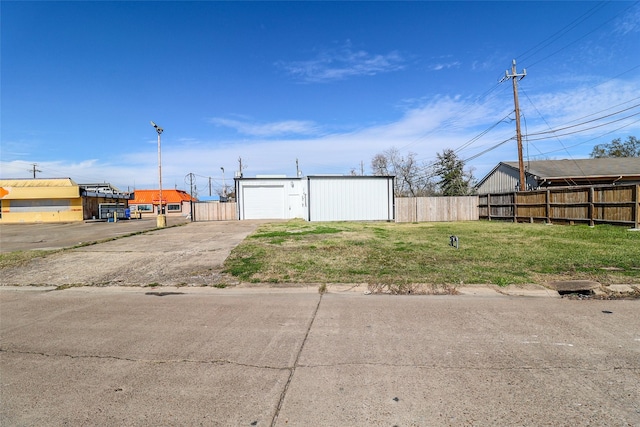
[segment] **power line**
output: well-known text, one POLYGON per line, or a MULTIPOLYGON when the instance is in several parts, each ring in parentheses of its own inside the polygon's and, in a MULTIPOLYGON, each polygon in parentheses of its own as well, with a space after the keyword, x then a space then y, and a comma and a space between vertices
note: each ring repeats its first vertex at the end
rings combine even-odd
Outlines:
MULTIPOLYGON (((556 150, 545 152, 541 152, 536 146, 536 150, 541 154, 538 155, 545 155, 560 151, 565 151, 570 155, 568 149, 576 147, 597 139, 605 135, 610 134, 636 123, 640 122, 640 119, 633 122, 629 123, 589 140, 573 145, 567 147, 559 141, 563 146, 563 148, 556 150)), ((474 155, 469 157, 464 160, 465 163, 475 159, 501 146, 510 141, 514 140, 516 138, 512 137, 500 142, 474 155)), ((640 112, 632 115, 591 128, 583 130, 588 130, 623 120, 640 114, 640 112)), ((556 138, 554 137, 533 139, 530 141, 533 141, 556 138)), ((570 134, 579 133, 579 131, 570 133, 570 134)), ((528 135, 523 135, 524 137, 528 137, 528 135)), ((557 135, 561 137, 565 135, 557 135)))
MULTIPOLYGON (((586 37, 590 35, 623 13, 635 6, 637 2, 624 9, 592 30, 581 36, 575 40, 557 50, 546 56, 533 63, 528 65, 529 69, 530 68, 551 57, 562 51, 575 44, 586 37)), ((580 22, 584 21, 584 19, 581 21, 580 22)))
MULTIPOLYGON (((468 104, 459 112, 457 117, 448 119, 435 128, 428 131, 417 137, 412 141, 405 145, 398 148, 400 150, 406 149, 420 141, 446 127, 451 127, 467 117, 467 115, 480 105, 478 103, 498 88, 501 85, 498 83, 474 99, 472 103, 468 104)), ((492 97, 484 100, 489 101, 492 97)))
POLYGON ((592 87, 593 88, 600 86, 623 75, 636 69, 640 68, 640 64, 637 65, 612 77, 592 87))
MULTIPOLYGON (((606 6, 607 2, 601 2, 572 21, 564 27, 531 48, 525 51, 522 55, 525 61, 544 49, 562 37, 594 15, 606 6)), ((473 105, 469 106, 460 112, 459 118, 455 119, 449 119, 436 128, 422 135, 411 142, 399 148, 401 150, 413 145, 438 131, 448 125, 452 125, 463 119, 466 110, 470 110, 477 106, 478 102, 491 93, 500 85, 494 86, 476 98, 473 105)), ((605 25, 618 16, 624 13, 633 6, 631 6, 619 12, 614 16, 572 42, 531 64, 530 67, 543 61, 576 43, 605 25)), ((487 132, 481 134, 454 150, 456 153, 471 145, 487 132)), ((617 77, 636 68, 640 67, 640 65, 627 70, 615 77, 617 77)), ((496 126, 492 126, 489 130, 494 128, 496 126)))
POLYGON ((475 142, 485 135, 501 123, 503 123, 513 112, 512 110, 511 112, 482 132, 471 139, 461 146, 455 149, 454 148, 454 152, 459 152, 464 149, 468 147, 475 142))
POLYGON ((622 110, 600 117, 584 122, 573 125, 563 127, 546 131, 530 133, 528 136, 532 136, 541 135, 552 133, 556 133, 556 132, 572 128, 585 125, 586 124, 595 122, 603 119, 609 117, 619 114, 622 112, 630 110, 636 107, 640 106, 640 103, 626 109, 622 110))
MULTIPOLYGON (((594 141, 607 135, 612 134, 620 130, 640 122, 640 119, 631 122, 623 125, 619 127, 606 132, 588 140, 583 141, 579 143, 566 147, 566 149, 573 148, 586 144, 586 143, 594 141)), ((561 149, 553 150, 539 154, 542 156, 555 153, 559 151, 565 150, 565 148, 561 149)))
MULTIPOLYGON (((613 109, 637 100, 640 99, 640 96, 639 96, 615 105, 608 107, 603 110, 589 114, 585 116, 580 117, 567 122, 567 124, 570 123, 576 122, 576 121, 585 119, 592 116, 603 113, 606 111, 613 109)), ((530 99, 524 90, 523 91, 531 103, 530 99)), ((622 111, 626 111, 624 110, 619 110, 622 111)), ((634 107, 629 107, 632 108, 634 107)))
MULTIPOLYGON (((546 48, 554 42, 562 37, 602 9, 606 4, 604 1, 595 6, 549 37, 523 53, 524 61, 532 57, 532 56, 546 48), (531 55, 526 55, 531 52, 531 55)), ((530 65, 535 65, 547 59, 574 44, 591 34, 606 24, 632 7, 631 6, 619 12, 614 16, 572 42, 542 58, 530 65)), ((554 133, 566 128, 577 127, 609 117, 613 116, 622 112, 635 108, 637 105, 605 115, 575 125, 548 131, 543 134, 549 134, 554 133)), ((500 142, 464 160, 466 162, 473 160, 489 152, 494 150, 515 138, 511 137, 500 142)), ((468 147, 478 140, 478 139, 496 126, 494 124, 490 129, 473 138, 454 151, 458 152, 468 147)), ((640 97, 613 106, 599 112, 591 114, 576 120, 581 120, 595 115, 635 100, 640 98, 640 97)), ((611 80, 638 68, 640 65, 637 65, 615 76, 611 80)), ((598 127, 609 125, 618 121, 627 119, 636 115, 635 114, 619 120, 611 121, 603 125, 597 126, 598 127)), ((567 133, 567 135, 593 129, 593 128, 584 129, 571 133, 567 133)), ((563 149, 558 151, 564 150, 570 155, 567 149, 572 147, 565 147, 560 140, 559 142, 563 145, 563 149)), ((434 161, 429 164, 425 164, 425 168, 433 167, 434 161)), ((541 155, 545 155, 533 144, 532 144, 541 155)), ((631 123, 618 128, 617 130, 631 125, 631 123)), ((537 140, 548 139, 550 138, 538 138, 530 141, 537 140)), ((596 87, 609 81, 608 80, 595 86, 596 87)), ((535 106, 529 98, 531 105, 535 106)), ((543 120, 545 118, 538 112, 543 120)), ((523 135, 527 137, 534 134, 523 135)), ((565 135, 556 135, 560 137, 565 135)), ((616 132, 614 130, 610 132, 616 132)))
POLYGON ((464 160, 465 163, 469 161, 473 160, 501 146, 510 141, 512 141, 516 138, 513 137, 506 139, 481 152, 474 155, 464 160))
POLYGON ((560 38, 576 27, 594 14, 605 6, 607 2, 601 2, 568 24, 564 27, 531 48, 530 48, 517 57, 524 61, 525 61, 560 38), (526 55, 533 50, 530 56, 526 55))
MULTIPOLYGON (((571 135, 583 132, 589 130, 591 130, 605 126, 625 120, 629 118, 634 117, 640 115, 640 112, 638 112, 618 119, 594 126, 566 133, 563 134, 537 138, 531 139, 533 141, 543 140, 547 139, 558 138, 556 137, 571 135)), ((556 131, 551 131, 552 134, 559 130, 554 130, 556 131)), ((550 132, 544 132, 545 134, 550 132)), ((531 135, 536 135, 535 133, 531 135)))

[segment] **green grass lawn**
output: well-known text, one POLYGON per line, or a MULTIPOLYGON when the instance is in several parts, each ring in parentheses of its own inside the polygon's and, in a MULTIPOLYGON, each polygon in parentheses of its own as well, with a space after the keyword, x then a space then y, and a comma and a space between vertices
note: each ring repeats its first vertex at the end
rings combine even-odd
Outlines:
POLYGON ((504 223, 498 222, 418 223, 411 224, 351 222, 311 223, 299 220, 263 225, 234 249, 225 263, 225 272, 247 282, 298 283, 435 284, 495 284, 503 286, 509 284, 542 283, 552 280, 585 279, 595 280, 604 284, 619 283, 640 283, 640 232, 628 231, 625 227, 603 226, 594 227, 504 223), (459 237, 459 250, 449 245, 451 234, 459 237))

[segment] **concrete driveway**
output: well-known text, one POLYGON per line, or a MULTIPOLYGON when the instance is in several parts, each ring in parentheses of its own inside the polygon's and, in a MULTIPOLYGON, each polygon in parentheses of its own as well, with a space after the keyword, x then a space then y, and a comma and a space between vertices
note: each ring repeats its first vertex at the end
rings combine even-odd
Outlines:
POLYGON ((114 239, 103 243, 74 248, 33 260, 27 264, 0 270, 0 285, 94 285, 145 286, 154 284, 161 285, 190 285, 197 286, 218 284, 221 279, 222 264, 234 247, 264 221, 229 221, 185 223, 178 218, 171 218, 178 226, 155 230, 155 220, 134 220, 115 223, 31 224, 20 230, 19 226, 1 225, 2 245, 4 251, 33 249, 73 247, 76 242, 91 242, 114 239), (27 242, 32 242, 25 248, 27 242))
POLYGON ((377 296, 354 292, 331 292, 322 296, 314 289, 108 288, 75 288, 58 291, 29 287, 0 287, 0 373, 0 425, 57 425, 384 426, 640 425, 640 301, 581 301, 542 297, 514 297, 493 293, 453 296, 377 296))
MULTIPOLYGON (((8 252, 20 250, 48 250, 72 247, 81 244, 119 237, 130 234, 152 230, 157 226, 156 217, 146 216, 141 219, 123 220, 113 223, 102 221, 96 221, 61 223, 0 224, 0 234, 2 238, 0 246, 0 252, 8 252)), ((187 219, 181 216, 167 216, 167 227, 190 223, 187 219)))

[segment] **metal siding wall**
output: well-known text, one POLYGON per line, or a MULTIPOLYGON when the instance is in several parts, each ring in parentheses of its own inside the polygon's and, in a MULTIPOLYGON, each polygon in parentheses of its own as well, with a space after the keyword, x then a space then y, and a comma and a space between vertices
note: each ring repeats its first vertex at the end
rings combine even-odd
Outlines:
MULTIPOLYGON (((478 189, 478 194, 491 194, 518 191, 517 187, 519 182, 519 172, 501 165, 478 189)), ((539 186, 537 180, 532 175, 526 174, 526 182, 527 188, 535 189, 539 186)))
POLYGON ((488 178, 478 189, 478 194, 488 194, 510 192, 514 191, 519 180, 519 173, 509 168, 501 167, 495 171, 493 175, 488 178))
POLYGON ((320 177, 309 177, 310 196, 310 220, 314 221, 369 220, 393 220, 393 196, 389 192, 389 178, 384 178, 320 177))

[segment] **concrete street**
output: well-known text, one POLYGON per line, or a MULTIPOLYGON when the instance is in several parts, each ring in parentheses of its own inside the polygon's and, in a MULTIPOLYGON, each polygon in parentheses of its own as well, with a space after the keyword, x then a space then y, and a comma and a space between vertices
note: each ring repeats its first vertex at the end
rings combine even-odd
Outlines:
MULTIPOLYGON (((188 224, 55 253, 22 266, 0 269, 0 426, 80 425, 331 426, 438 426, 591 425, 640 426, 640 300, 569 300, 543 287, 501 288, 465 285, 456 296, 415 296, 365 295, 366 287, 329 286, 329 293, 320 296, 316 285, 277 289, 259 285, 216 288, 216 275, 232 248, 260 224, 256 222, 237 221, 188 224)), ((26 227, 0 226, 3 251, 67 247, 81 241, 94 241, 155 227, 148 221, 107 224, 34 224, 26 227)))
POLYGON ((457 296, 383 296, 336 290, 322 296, 315 289, 181 288, 82 287, 63 290, 33 287, 1 287, 0 292, 0 379, 0 425, 165 425, 294 426, 597 425, 640 425, 640 300, 584 301, 536 296, 505 296, 491 291, 457 296))

